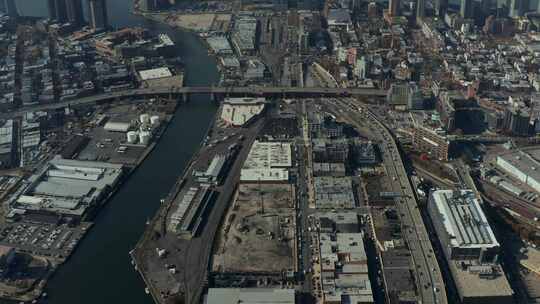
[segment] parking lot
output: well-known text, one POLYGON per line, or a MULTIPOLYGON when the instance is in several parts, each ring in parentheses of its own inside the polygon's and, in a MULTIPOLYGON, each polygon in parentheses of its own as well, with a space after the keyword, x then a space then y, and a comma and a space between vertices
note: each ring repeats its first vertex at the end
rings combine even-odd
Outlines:
POLYGON ((26 252, 40 256, 50 257, 55 259, 62 260, 66 259, 71 253, 90 226, 88 223, 83 223, 75 228, 65 225, 46 224, 42 223, 38 224, 25 222, 14 223, 8 224, 1 228, 0 237, 0 244, 3 245, 17 247, 21 251, 26 252))

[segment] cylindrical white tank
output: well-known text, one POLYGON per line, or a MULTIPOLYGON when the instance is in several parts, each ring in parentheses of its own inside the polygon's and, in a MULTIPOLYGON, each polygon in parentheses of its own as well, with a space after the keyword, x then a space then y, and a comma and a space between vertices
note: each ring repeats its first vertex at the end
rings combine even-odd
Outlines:
POLYGON ((144 131, 143 131, 139 133, 139 139, 141 144, 146 145, 149 143, 150 137, 151 136, 150 132, 144 131))
POLYGON ((127 139, 128 143, 132 144, 136 143, 137 140, 139 135, 138 132, 134 131, 131 131, 127 132, 127 139))
POLYGON ((151 123, 150 122, 150 118, 149 114, 144 113, 146 114, 141 114, 139 118, 140 119, 140 123, 145 124, 151 123))
POLYGON ((158 125, 160 121, 160 117, 157 115, 153 115, 155 116, 151 116, 150 121, 152 125, 152 126, 156 126, 158 125))

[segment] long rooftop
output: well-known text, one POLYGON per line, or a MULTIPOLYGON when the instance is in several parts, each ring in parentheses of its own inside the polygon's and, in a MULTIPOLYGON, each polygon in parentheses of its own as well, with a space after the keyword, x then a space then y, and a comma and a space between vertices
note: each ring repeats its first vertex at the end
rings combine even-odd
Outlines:
POLYGON ((454 247, 479 247, 487 248, 500 246, 481 208, 480 204, 473 191, 469 190, 460 190, 456 191, 450 190, 437 190, 432 195, 437 209, 442 217, 442 221, 447 232, 451 237, 451 242, 454 247))

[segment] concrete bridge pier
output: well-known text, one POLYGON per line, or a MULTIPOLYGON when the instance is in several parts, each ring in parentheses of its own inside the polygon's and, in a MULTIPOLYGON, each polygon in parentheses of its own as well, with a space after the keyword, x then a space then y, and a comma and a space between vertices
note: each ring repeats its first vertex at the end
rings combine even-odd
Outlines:
POLYGON ((189 93, 185 92, 183 93, 182 94, 182 101, 185 103, 189 101, 189 93))

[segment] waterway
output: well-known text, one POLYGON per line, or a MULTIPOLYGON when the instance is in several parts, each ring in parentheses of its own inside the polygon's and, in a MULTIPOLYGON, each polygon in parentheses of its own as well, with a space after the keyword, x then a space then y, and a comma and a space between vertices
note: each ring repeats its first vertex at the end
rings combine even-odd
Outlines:
MULTIPOLYGON (((194 96, 189 104, 180 106, 169 127, 152 153, 130 177, 102 210, 95 220, 95 226, 81 243, 69 261, 59 269, 49 282, 46 289, 49 296, 47 303, 56 304, 104 304, 111 303, 148 304, 153 303, 152 299, 144 293, 144 283, 131 265, 128 253, 135 245, 145 228, 145 222, 154 215, 158 208, 160 199, 167 194, 193 154, 197 150, 216 109, 207 96, 194 96)), ((143 26, 156 33, 168 33, 178 45, 179 54, 185 62, 186 77, 185 84, 191 86, 203 86, 217 83, 218 73, 215 60, 208 56, 206 49, 193 34, 171 29, 164 25, 149 22, 142 18, 131 14, 132 0, 108 0, 108 9, 110 22, 113 27, 143 26)), ((32 16, 47 16, 46 0, 16 0, 21 14, 32 16)))

